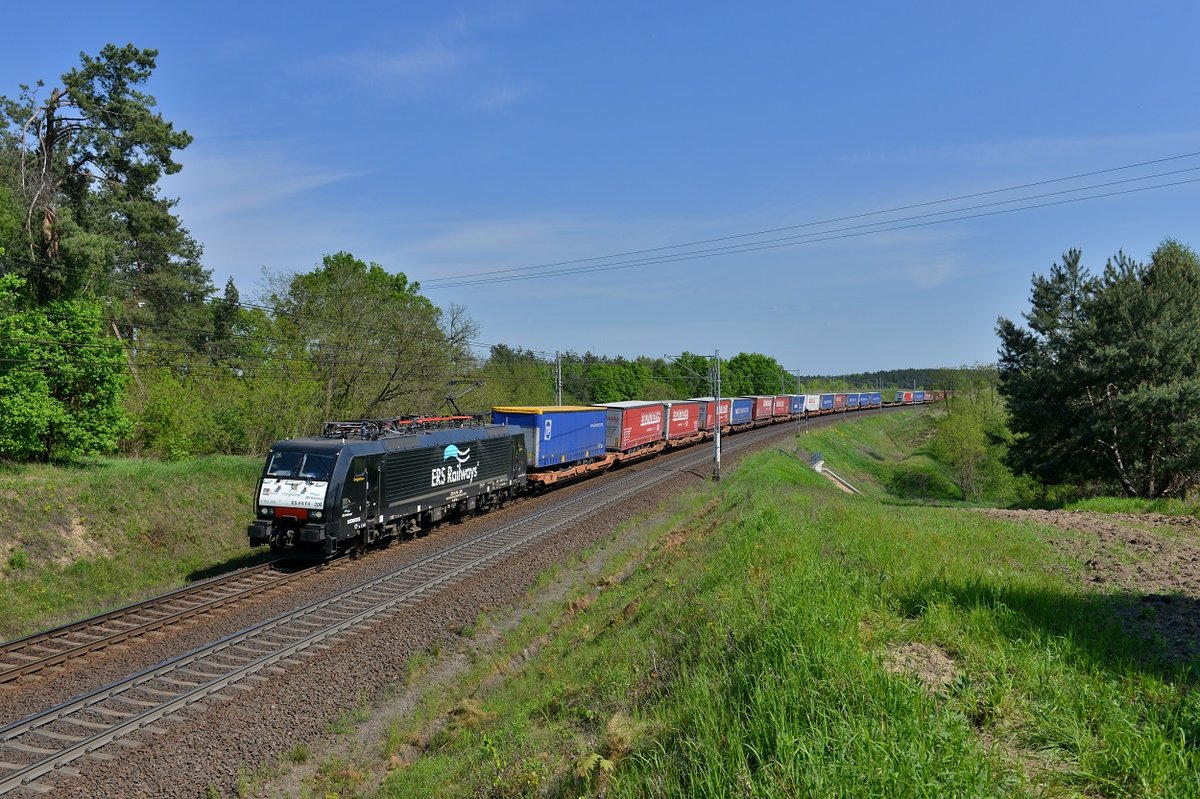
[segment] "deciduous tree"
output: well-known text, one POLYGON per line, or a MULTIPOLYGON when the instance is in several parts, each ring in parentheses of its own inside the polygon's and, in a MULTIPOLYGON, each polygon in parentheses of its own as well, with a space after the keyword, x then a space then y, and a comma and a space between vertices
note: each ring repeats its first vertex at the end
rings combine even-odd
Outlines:
POLYGON ((106 453, 114 450, 120 437, 130 429, 122 407, 126 376, 123 356, 117 343, 104 335, 101 304, 80 299, 55 301, 43 307, 27 308, 21 277, 10 275, 0 277, 0 456, 22 460, 106 453))
POLYGON ((442 407, 447 382, 467 368, 470 360, 468 346, 477 329, 462 307, 437 308, 402 272, 390 273, 377 263, 368 264, 343 251, 326 257, 318 269, 282 280, 270 300, 276 311, 276 334, 291 351, 289 358, 307 357, 320 376, 322 396, 316 401, 325 418, 385 416, 426 411, 442 407))

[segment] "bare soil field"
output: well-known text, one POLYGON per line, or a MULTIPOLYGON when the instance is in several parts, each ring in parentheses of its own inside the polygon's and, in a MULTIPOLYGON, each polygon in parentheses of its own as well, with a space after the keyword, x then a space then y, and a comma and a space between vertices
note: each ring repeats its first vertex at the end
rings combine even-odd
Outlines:
POLYGON ((1147 638, 1162 637, 1180 662, 1200 655, 1200 518, 1154 514, 1112 514, 1081 511, 980 509, 980 513, 1006 520, 1031 522, 1051 528, 1052 544, 1083 564, 1083 579, 1090 588, 1115 596, 1114 611, 1128 633, 1147 638))

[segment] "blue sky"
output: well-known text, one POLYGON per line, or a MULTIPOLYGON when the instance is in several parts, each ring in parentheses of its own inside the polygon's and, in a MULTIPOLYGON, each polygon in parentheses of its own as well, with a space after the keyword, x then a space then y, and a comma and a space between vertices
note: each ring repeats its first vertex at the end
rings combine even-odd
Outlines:
MULTIPOLYGON (((625 355, 758 350, 805 374, 993 361, 996 316, 1017 317, 1026 306, 1030 279, 1075 246, 1096 270, 1119 248, 1142 259, 1168 235, 1200 248, 1196 214, 1200 183, 931 225, 572 275, 438 288, 440 278, 572 261, 732 236, 742 244, 1136 178, 1133 183, 948 215, 952 216, 1195 179, 1200 167, 1200 156, 937 206, 760 236, 744 235, 1200 152, 1200 3, 1085 3, 576 3, 535 1, 514 3, 200 4, 64 3, 51 34, 10 36, 0 54, 0 94, 40 78, 49 82, 109 41, 159 49, 159 65, 150 86, 164 116, 196 136, 164 190, 204 249, 217 286, 233 276, 246 299, 262 287, 262 272, 307 271, 328 253, 344 250, 420 281, 438 304, 459 303, 480 324, 480 342, 625 355)), ((585 261, 599 267, 629 259, 585 261)))

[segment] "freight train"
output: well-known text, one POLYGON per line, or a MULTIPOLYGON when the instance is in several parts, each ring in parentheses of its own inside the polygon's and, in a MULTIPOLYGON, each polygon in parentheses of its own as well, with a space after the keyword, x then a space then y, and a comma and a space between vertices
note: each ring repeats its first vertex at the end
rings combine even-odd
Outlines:
POLYGON ((618 402, 594 406, 496 407, 488 424, 478 415, 328 422, 318 435, 281 441, 272 447, 256 489, 256 519, 248 527, 249 542, 300 557, 327 558, 348 550, 359 550, 382 539, 419 533, 447 519, 485 511, 529 490, 604 471, 618 465, 712 438, 718 425, 724 434, 816 416, 890 406, 920 404, 941 398, 936 392, 898 391, 889 403, 881 392, 759 396, 727 398, 701 397, 686 400, 618 402))

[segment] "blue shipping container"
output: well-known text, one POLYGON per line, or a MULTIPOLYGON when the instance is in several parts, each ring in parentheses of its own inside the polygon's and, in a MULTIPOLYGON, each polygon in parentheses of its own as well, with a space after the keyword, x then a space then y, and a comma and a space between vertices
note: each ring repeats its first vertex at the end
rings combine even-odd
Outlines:
POLYGON ((849 408, 857 409, 859 405, 859 399, 860 395, 857 393, 848 393, 846 399, 846 407, 849 408))
POLYGON ((913 398, 914 403, 923 403, 925 398, 925 391, 915 391, 913 398))
POLYGON ((820 404, 821 410, 832 410, 834 406, 834 394, 822 394, 820 404))
POLYGON ((604 456, 607 409, 570 406, 540 406, 536 407, 505 407, 493 409, 493 423, 519 426, 524 430, 531 467, 541 468, 566 464, 604 456))
POLYGON ((880 392, 874 392, 870 394, 871 398, 871 404, 876 407, 882 406, 882 396, 880 392))
POLYGON ((804 409, 804 403, 805 399, 804 395, 790 395, 790 414, 794 415, 802 413, 804 409))
POLYGON ((730 424, 736 425, 749 423, 753 417, 754 400, 751 398, 733 398, 731 405, 731 417, 730 424))

